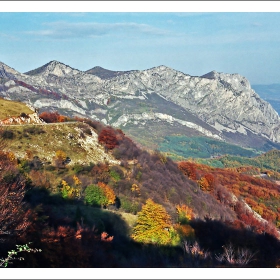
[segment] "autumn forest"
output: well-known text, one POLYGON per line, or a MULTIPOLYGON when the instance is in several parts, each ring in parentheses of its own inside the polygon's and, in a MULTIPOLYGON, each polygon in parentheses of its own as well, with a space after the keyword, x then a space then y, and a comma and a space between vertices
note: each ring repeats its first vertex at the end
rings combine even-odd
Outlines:
POLYGON ((214 161, 201 161, 195 158, 175 161, 162 152, 147 150, 135 142, 122 131, 92 120, 81 118, 69 118, 58 113, 42 112, 39 117, 47 124, 43 125, 23 125, 23 131, 11 126, 2 126, 0 133, 0 237, 1 247, 0 252, 1 266, 32 268, 211 268, 238 268, 243 267, 262 268, 274 268, 280 266, 280 183, 279 150, 273 150, 250 159, 242 158, 222 157, 224 167, 215 167, 214 161), (95 132, 100 149, 115 161, 106 159, 98 162, 73 163, 73 158, 66 149, 52 150, 52 146, 48 144, 47 126, 56 123, 66 126, 70 123, 80 130, 79 139, 86 139, 95 132), (54 155, 51 161, 46 160, 44 155, 34 151, 32 147, 25 149, 20 157, 10 148, 13 142, 19 141, 21 150, 25 140, 29 141, 38 136, 43 137, 45 144, 54 155), (19 254, 7 253, 19 248, 19 254), (20 247, 26 244, 30 247, 20 247))

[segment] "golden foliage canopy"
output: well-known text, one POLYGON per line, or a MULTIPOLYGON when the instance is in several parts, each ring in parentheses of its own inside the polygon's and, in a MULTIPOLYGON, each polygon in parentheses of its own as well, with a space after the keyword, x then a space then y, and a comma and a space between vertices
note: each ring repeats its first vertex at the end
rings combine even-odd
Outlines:
POLYGON ((146 243, 167 244, 171 242, 171 237, 170 230, 172 229, 171 220, 170 216, 162 205, 155 203, 152 199, 148 199, 145 205, 143 205, 142 209, 138 214, 138 218, 137 223, 133 230, 132 238, 136 241, 146 243))

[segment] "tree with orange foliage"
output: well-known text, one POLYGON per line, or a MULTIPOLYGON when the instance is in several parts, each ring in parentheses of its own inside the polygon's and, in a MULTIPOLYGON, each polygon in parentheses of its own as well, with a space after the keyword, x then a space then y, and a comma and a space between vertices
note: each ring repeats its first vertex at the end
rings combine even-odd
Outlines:
POLYGON ((162 205, 155 203, 152 199, 148 199, 145 205, 143 205, 142 210, 138 213, 138 217, 136 225, 133 230, 132 238, 136 241, 146 243, 153 243, 165 245, 171 243, 171 235, 169 231, 172 229, 171 218, 162 205))
POLYGON ((211 192, 214 188, 214 176, 211 174, 208 173, 198 181, 200 187, 202 191, 209 192, 211 192))
POLYGON ((113 236, 109 236, 107 232, 102 232, 101 235, 101 241, 106 242, 112 242, 112 241, 114 237, 113 236))
POLYGON ((59 114, 58 112, 43 112, 38 116, 47 123, 50 123, 63 122, 67 121, 67 117, 59 114))
POLYGON ((47 123, 54 123, 58 122, 58 118, 59 116, 58 112, 43 112, 38 116, 47 123))
POLYGON ((104 194, 107 199, 106 205, 105 206, 109 205, 110 204, 114 204, 116 199, 115 193, 114 192, 109 186, 102 182, 98 182, 98 186, 103 190, 104 194))
POLYGON ((57 119, 57 122, 65 122, 67 120, 66 116, 60 115, 59 115, 57 119))
POLYGON ((180 204, 182 205, 176 205, 177 215, 178 213, 178 219, 179 223, 184 224, 188 223, 194 216, 192 208, 184 204, 180 204))
POLYGON ((211 190, 214 188, 215 182, 215 177, 210 173, 206 173, 208 174, 205 174, 204 178, 205 176, 205 178, 208 182, 209 186, 211 190))
POLYGON ((183 162, 179 162, 178 164, 178 168, 186 175, 191 179, 194 180, 198 179, 197 178, 195 166, 196 165, 190 162, 184 161, 183 162))

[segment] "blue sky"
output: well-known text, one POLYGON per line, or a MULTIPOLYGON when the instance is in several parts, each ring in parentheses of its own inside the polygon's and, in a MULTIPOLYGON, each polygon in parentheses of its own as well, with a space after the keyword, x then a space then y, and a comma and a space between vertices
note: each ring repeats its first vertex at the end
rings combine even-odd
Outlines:
POLYGON ((53 1, 47 6, 34 7, 32 2, 14 10, 12 1, 0 14, 0 61, 22 72, 34 69, 53 60, 57 60, 80 70, 87 70, 95 66, 99 66, 112 70, 142 70, 160 65, 165 65, 191 75, 202 75, 213 70, 229 73, 239 73, 249 79, 252 84, 261 84, 280 83, 280 12, 261 12, 266 10, 275 11, 275 7, 267 4, 264 9, 253 12, 234 8, 242 4, 241 0, 234 6, 229 5, 221 11, 214 8, 222 2, 201 4, 192 10, 190 3, 178 2, 166 6, 166 2, 157 2, 155 8, 150 8, 146 2, 139 6, 137 2, 129 9, 125 1, 117 6, 107 3, 99 9, 90 2, 68 9, 65 1, 62 6, 55 6, 53 1))

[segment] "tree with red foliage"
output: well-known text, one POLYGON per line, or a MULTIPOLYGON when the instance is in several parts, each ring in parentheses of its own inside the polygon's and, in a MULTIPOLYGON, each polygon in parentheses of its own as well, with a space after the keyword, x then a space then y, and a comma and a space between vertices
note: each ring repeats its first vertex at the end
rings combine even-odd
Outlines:
POLYGON ((105 128, 103 128, 98 137, 98 141, 106 147, 104 148, 111 150, 115 148, 118 144, 117 135, 116 137, 116 133, 113 128, 107 127, 105 128))
POLYGON ((47 123, 48 123, 65 122, 67 119, 68 118, 64 116, 59 114, 58 112, 43 112, 38 116, 42 119, 47 123))

